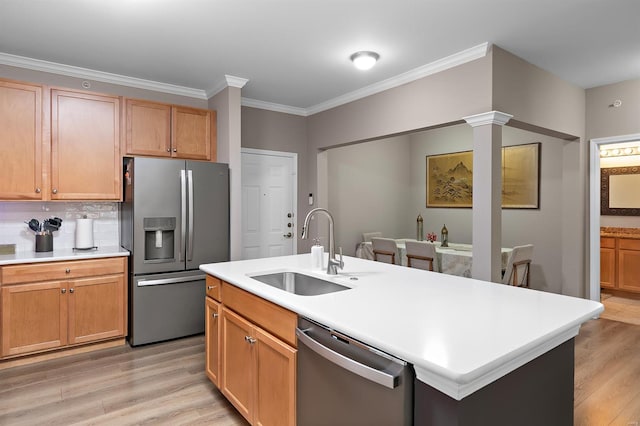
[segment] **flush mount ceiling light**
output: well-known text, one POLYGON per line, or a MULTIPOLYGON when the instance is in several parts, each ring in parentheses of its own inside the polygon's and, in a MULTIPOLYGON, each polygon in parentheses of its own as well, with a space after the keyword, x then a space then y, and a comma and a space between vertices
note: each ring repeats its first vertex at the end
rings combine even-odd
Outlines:
POLYGON ((361 70, 367 70, 372 68, 380 57, 378 53, 370 51, 360 51, 355 53, 350 56, 351 61, 353 62, 355 67, 361 70))

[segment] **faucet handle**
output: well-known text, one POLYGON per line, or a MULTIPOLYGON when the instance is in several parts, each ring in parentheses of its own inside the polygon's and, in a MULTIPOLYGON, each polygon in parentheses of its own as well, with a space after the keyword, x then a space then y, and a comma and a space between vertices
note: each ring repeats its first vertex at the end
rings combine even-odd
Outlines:
POLYGON ((340 256, 339 265, 338 265, 340 269, 343 269, 344 267, 343 256, 343 252, 342 247, 339 247, 339 254, 340 256))

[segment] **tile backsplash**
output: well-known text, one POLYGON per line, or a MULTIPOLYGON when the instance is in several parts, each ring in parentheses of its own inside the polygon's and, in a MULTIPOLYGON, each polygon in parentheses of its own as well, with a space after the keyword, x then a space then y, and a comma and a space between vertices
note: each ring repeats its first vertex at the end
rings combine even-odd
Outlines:
POLYGON ((58 217, 63 220, 61 228, 54 233, 54 249, 68 248, 74 248, 76 219, 86 216, 94 219, 94 244, 99 247, 120 245, 118 203, 100 202, 0 202, 0 244, 16 244, 16 251, 35 251, 35 241, 34 232, 30 230, 26 222, 33 218, 41 222, 47 218, 58 217))

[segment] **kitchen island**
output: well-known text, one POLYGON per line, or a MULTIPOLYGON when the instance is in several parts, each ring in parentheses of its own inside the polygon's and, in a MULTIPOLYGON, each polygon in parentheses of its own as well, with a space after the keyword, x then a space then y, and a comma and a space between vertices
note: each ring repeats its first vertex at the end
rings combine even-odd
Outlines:
POLYGON ((201 265, 201 269, 210 275, 297 314, 303 316, 404 360, 413 365, 416 374, 415 395, 415 424, 496 424, 518 420, 518 424, 534 424, 539 421, 562 422, 554 424, 571 424, 573 413, 573 341, 582 323, 598 315, 604 309, 600 303, 587 300, 347 257, 344 269, 335 277, 311 269, 311 255, 300 255, 201 265), (279 271, 293 271, 311 275, 349 287, 349 290, 315 296, 302 296, 290 293, 257 281, 252 276, 279 271), (531 408, 523 412, 523 405, 531 408))

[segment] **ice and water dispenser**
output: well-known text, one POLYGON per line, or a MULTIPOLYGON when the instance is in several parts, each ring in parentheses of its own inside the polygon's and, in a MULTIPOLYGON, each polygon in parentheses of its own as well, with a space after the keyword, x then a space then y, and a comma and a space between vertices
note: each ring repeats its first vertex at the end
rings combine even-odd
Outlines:
POLYGON ((176 225, 176 217, 151 217, 149 218, 143 218, 143 225, 145 236, 145 262, 151 263, 172 262, 175 260, 174 251, 174 237, 176 225))

